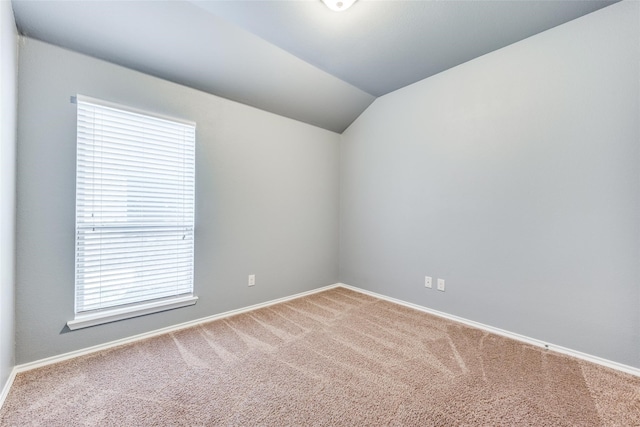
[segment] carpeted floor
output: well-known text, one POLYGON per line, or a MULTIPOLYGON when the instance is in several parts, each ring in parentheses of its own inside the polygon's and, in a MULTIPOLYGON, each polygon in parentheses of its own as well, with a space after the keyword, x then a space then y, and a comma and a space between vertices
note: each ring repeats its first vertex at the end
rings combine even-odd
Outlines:
POLYGON ((560 355, 338 287, 314 295, 19 374, 0 413, 0 426, 179 426, 228 425, 247 426, 376 426, 380 425, 441 426, 640 426, 640 378, 560 355))

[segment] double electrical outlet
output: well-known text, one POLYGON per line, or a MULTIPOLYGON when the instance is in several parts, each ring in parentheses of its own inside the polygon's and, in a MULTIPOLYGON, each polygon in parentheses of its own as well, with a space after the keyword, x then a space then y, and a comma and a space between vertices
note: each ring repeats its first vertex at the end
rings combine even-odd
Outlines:
MULTIPOLYGON (((445 280, 443 279, 438 278, 437 281, 437 289, 444 292, 445 290, 445 280)), ((432 277, 428 276, 425 276, 425 287, 430 288, 432 288, 432 277)))

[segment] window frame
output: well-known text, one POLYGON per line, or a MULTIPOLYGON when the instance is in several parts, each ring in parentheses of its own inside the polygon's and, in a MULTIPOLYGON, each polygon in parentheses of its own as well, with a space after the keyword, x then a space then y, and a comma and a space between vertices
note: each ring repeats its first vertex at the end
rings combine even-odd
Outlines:
MULTIPOLYGON (((193 160, 192 169, 188 170, 193 173, 193 187, 189 187, 188 192, 192 192, 191 204, 190 231, 192 238, 190 252, 190 262, 191 266, 190 275, 190 292, 177 294, 158 298, 153 298, 135 302, 82 311, 78 311, 77 297, 80 288, 78 284, 79 259, 78 250, 81 231, 78 224, 79 178, 80 168, 79 164, 80 137, 79 133, 80 119, 79 109, 76 113, 76 128, 78 132, 76 144, 76 199, 75 254, 74 258, 75 270, 74 299, 74 319, 67 322, 68 329, 74 330, 125 319, 173 309, 192 305, 196 303, 198 298, 195 294, 195 246, 195 162, 196 126, 194 122, 173 118, 134 108, 82 95, 77 95, 70 100, 75 104, 79 102, 93 105, 99 108, 115 109, 119 112, 141 116, 152 121, 156 119, 193 128, 193 160)), ((142 224, 141 229, 150 226, 142 224)), ((138 248, 146 248, 143 243, 138 248)), ((131 172, 133 167, 125 171, 131 172)), ((128 197, 125 202, 130 203, 128 197)), ((128 218, 128 214, 124 215, 128 218)))

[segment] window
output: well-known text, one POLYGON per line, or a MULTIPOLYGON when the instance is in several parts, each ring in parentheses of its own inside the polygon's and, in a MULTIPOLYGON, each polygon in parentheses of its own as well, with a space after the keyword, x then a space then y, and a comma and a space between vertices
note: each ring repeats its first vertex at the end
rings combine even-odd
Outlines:
POLYGON ((197 299, 193 294, 195 153, 195 124, 146 114, 124 107, 78 95, 77 102, 76 234, 75 319, 67 323, 71 330, 159 311, 194 304, 197 299))

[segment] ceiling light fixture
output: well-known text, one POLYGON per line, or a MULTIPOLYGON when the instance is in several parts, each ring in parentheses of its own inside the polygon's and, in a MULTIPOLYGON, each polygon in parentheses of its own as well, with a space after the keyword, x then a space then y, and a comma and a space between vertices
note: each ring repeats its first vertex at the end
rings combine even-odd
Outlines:
POLYGON ((352 6, 355 1, 357 0, 322 0, 329 9, 336 12, 340 12, 345 10, 352 6))

